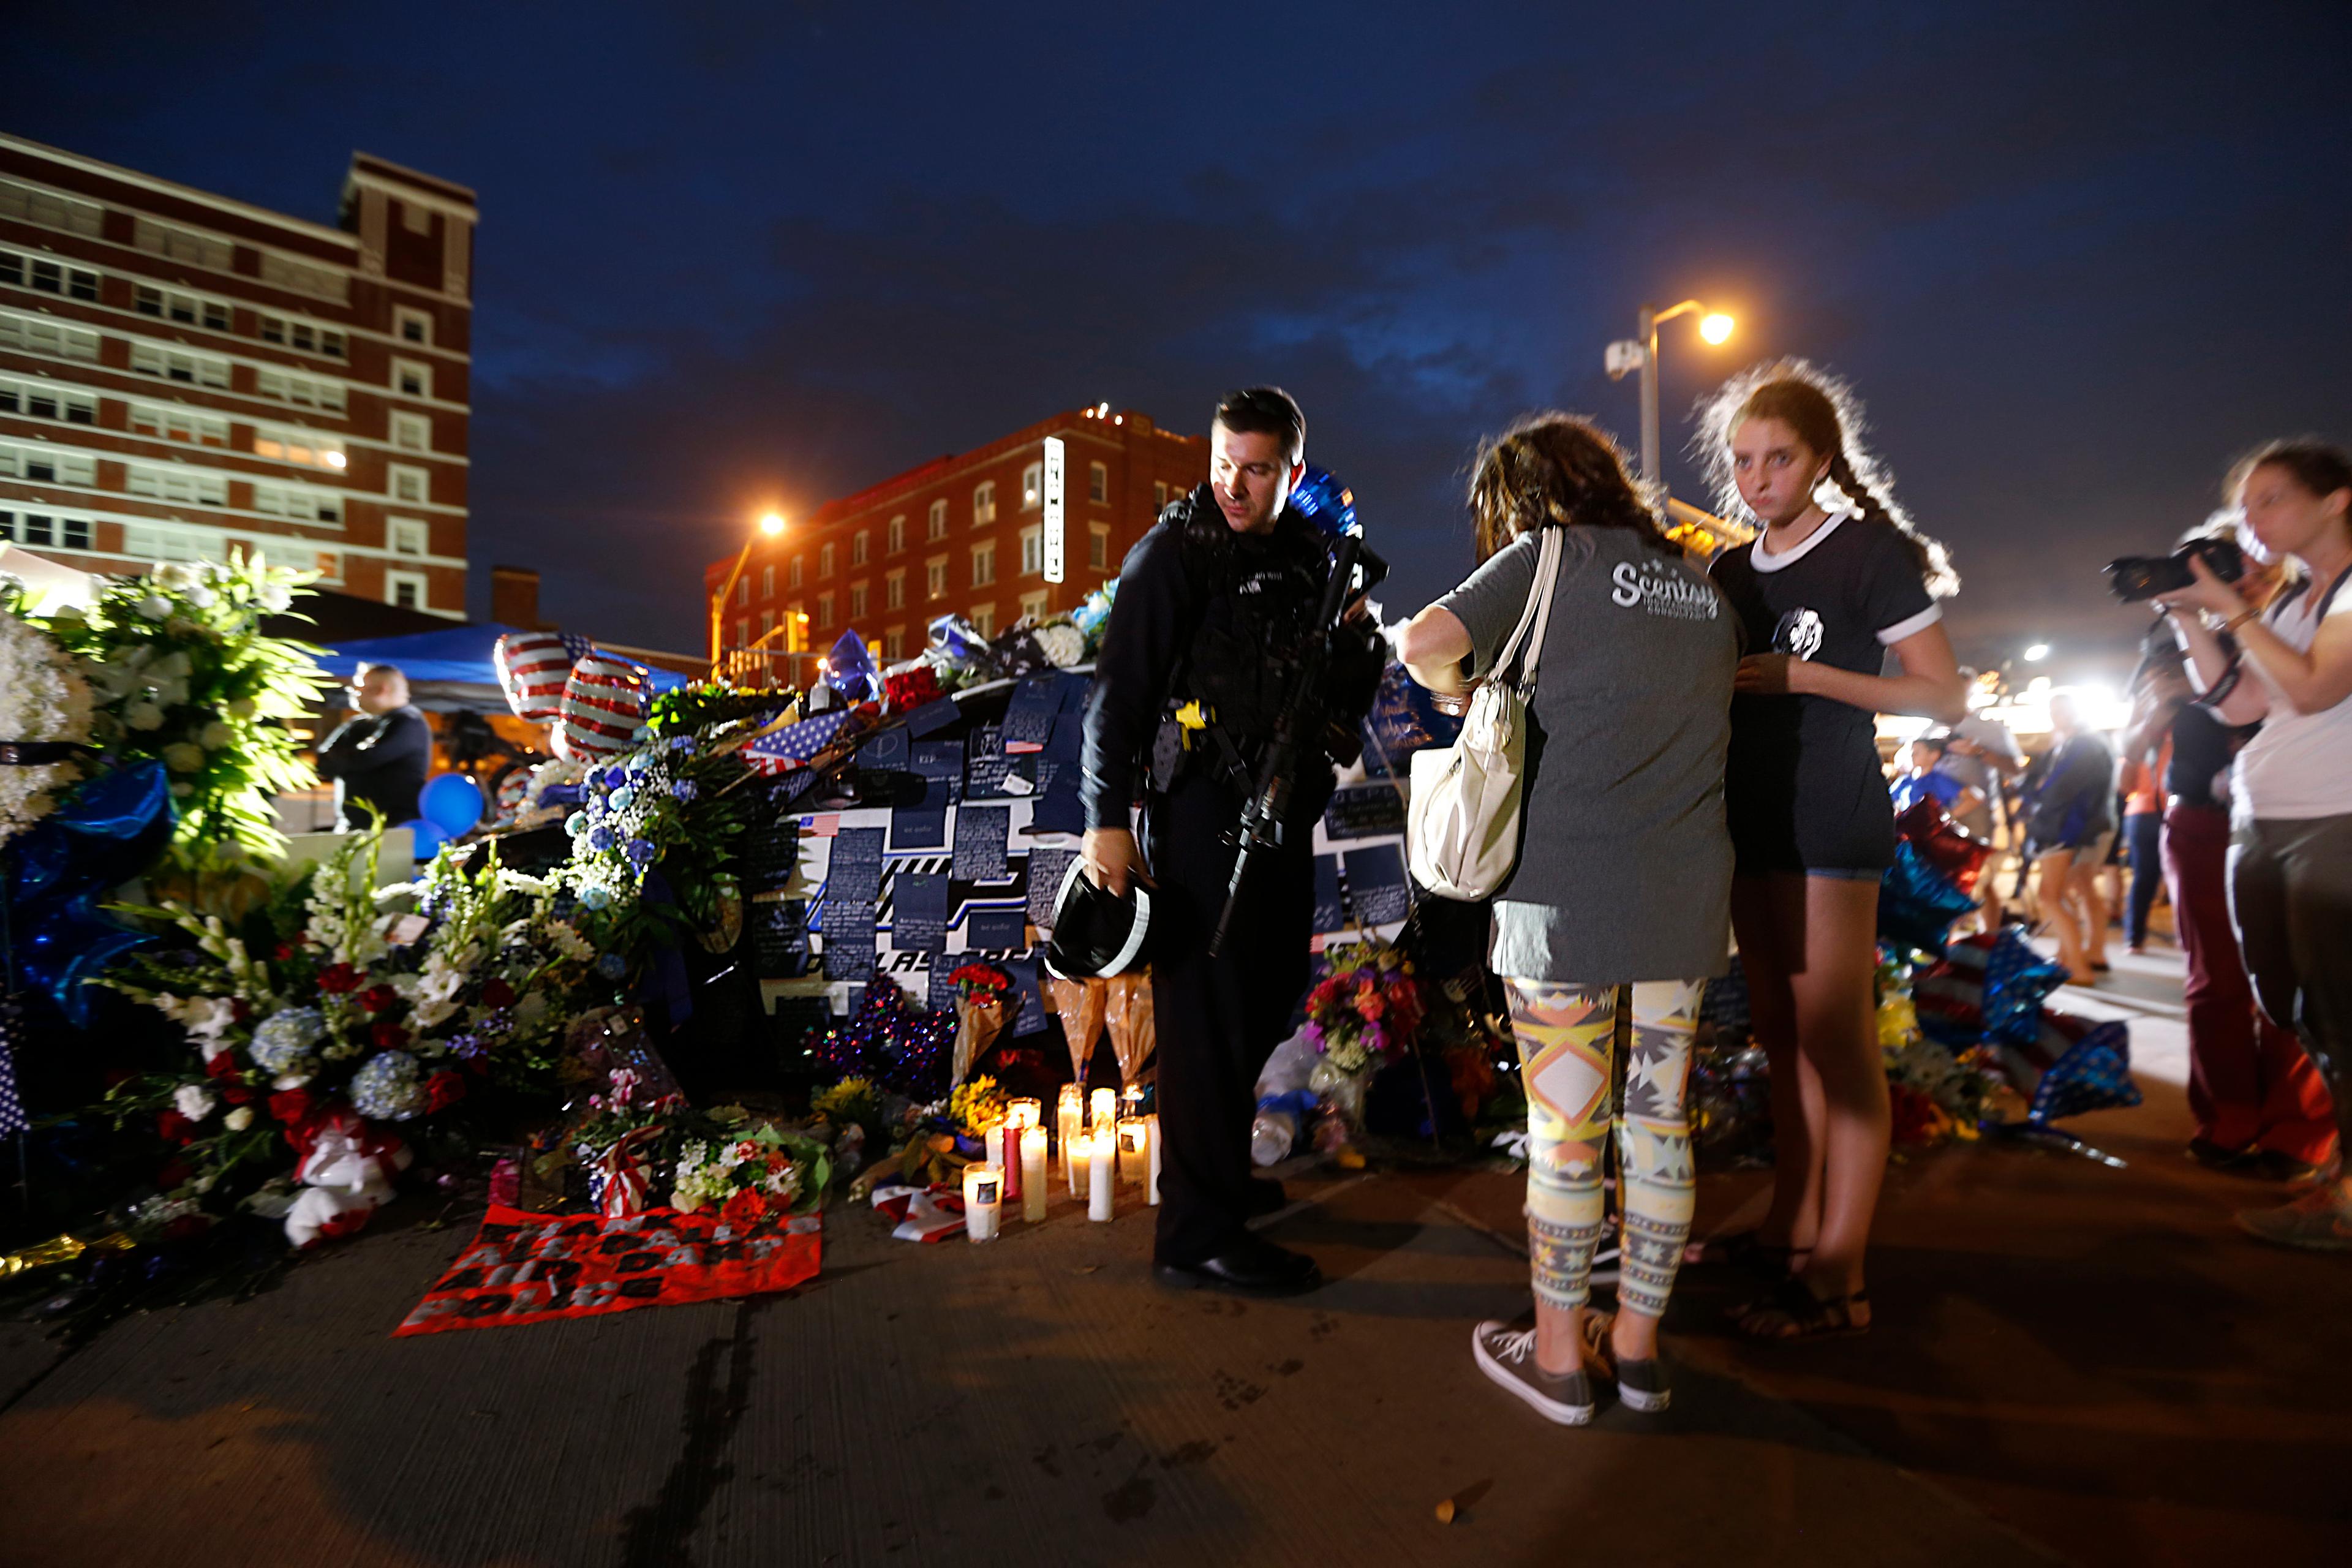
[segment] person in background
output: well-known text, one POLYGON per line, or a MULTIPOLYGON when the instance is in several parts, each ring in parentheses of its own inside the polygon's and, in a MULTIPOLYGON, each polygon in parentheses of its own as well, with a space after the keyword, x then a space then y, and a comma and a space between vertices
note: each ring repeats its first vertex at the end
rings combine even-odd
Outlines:
POLYGON ((1482 453, 1470 488, 1480 566, 1461 586, 1413 617, 1398 633, 1399 655, 1417 682, 1449 696, 1491 671, 1528 606, 1546 532, 1558 530, 1562 550, 1532 698, 1520 859, 1493 904, 1492 970, 1506 979, 1529 1110, 1528 1218, 1537 1313, 1532 1331, 1490 1320, 1474 1331, 1474 1357, 1483 1373, 1559 1424, 1583 1425, 1595 1410, 1589 1368, 1609 1344, 1622 1404, 1642 1412, 1668 1406, 1656 1333, 1688 1237, 1696 1193, 1684 1098, 1703 981, 1727 969, 1732 851, 1724 816, 1724 767, 1740 628, 1718 592, 1664 536, 1612 441, 1582 418, 1550 413, 1522 421, 1482 453), (1591 1260, 1604 1228, 1602 1172, 1613 1120, 1626 1229, 1614 1319, 1586 1312, 1591 1260), (1632 1033, 1622 1107, 1612 1118, 1613 1037, 1623 989, 1630 989, 1632 1033))
MULTIPOLYGON (((2199 702, 2168 623, 2147 659, 2124 745, 2134 756, 2164 755, 2161 858, 2177 936, 2187 964, 2185 996, 2190 1061, 2188 1099, 2196 1127, 2186 1153, 2210 1168, 2266 1180, 2310 1179, 2336 1145, 2334 1109, 2326 1084, 2292 1032, 2269 1020, 2257 1009, 2231 922, 2228 902, 2229 778, 2232 757, 2252 728, 2232 729, 2199 702)), ((2252 561, 2240 590, 2252 602, 2266 600, 2276 583, 2276 569, 2252 561)))
MULTIPOLYGON (((2002 820, 2007 819, 2004 783, 2023 773, 2028 759, 2006 723, 1977 710, 1949 730, 1942 770, 1978 793, 1981 803, 1966 813, 1954 812, 1954 820, 1964 831, 1992 847, 1981 869, 1977 889, 1979 930, 1990 935, 2002 924, 2003 910, 1997 881, 2011 852, 1999 837, 1995 807, 2000 805, 2002 820)), ((1959 672, 1973 692, 1979 679, 1976 670, 1964 666, 1959 672)))
POLYGON ((319 748, 315 765, 320 776, 335 784, 340 832, 362 831, 369 824, 369 807, 384 826, 397 826, 414 820, 433 753, 432 733, 421 711, 412 704, 405 672, 387 663, 360 666, 349 689, 356 714, 335 730, 319 748))
POLYGON ((2262 723, 2233 760, 2230 908, 2258 1004, 2271 1020, 2294 1028, 2332 1091, 2340 1141, 2336 1167, 2303 1197, 2281 1208, 2241 1213, 2239 1225, 2261 1239, 2307 1248, 2352 1251, 2352 1180, 2343 1173, 2340 1147, 2352 1124, 2352 458, 2334 446, 2309 439, 2266 444, 2233 468, 2228 488, 2263 555, 2294 563, 2296 581, 2259 609, 2193 556, 2191 586, 2160 597, 2192 662, 2200 700, 2231 723, 2262 723), (2234 653, 2220 639, 2234 634, 2234 653))
POLYGON ((2087 983, 2095 971, 2108 967, 2094 956, 2103 941, 2105 912, 2098 898, 2095 879, 2115 832, 2115 755, 2105 741, 2085 726, 2075 694, 2063 690, 2053 695, 2049 710, 2054 742, 2032 794, 2027 826, 2026 862, 2033 868, 2038 912, 2059 941, 2058 961, 2071 980, 2087 983))
POLYGON ((1982 810, 1983 797, 1948 769, 1949 739, 1941 733, 1932 733, 1916 738, 1910 747, 1910 771, 1894 784, 1892 794, 1894 808, 1898 816, 1922 798, 1934 799, 1956 822, 1965 814, 1982 810))
POLYGON ((1772 1204, 1757 1229, 1721 1241, 1725 1257, 1774 1279, 1769 1292, 1739 1312, 1739 1331, 1755 1338, 1792 1339, 1867 1331, 1872 1316, 1864 1279, 1868 1237, 1890 1150, 1890 1096, 1874 1022, 1878 891, 1898 840, 1874 737, 1874 714, 1913 715, 1952 724, 1966 717, 1966 693, 1938 603, 1958 585, 1942 547, 1914 530, 1857 435, 1858 416, 1843 384, 1800 360, 1759 366, 1729 382, 1703 405, 1698 445, 1725 505, 1755 519, 1763 531, 1717 556, 1709 571, 1740 617, 1749 649, 1738 672, 1725 801, 1737 861, 1732 911, 1757 1038, 1768 1057, 1776 1155, 1772 1204))
MULTIPOLYGON (((2140 749, 2130 742, 2135 730, 2127 730, 2121 765, 2124 788, 2123 840, 2131 881, 2124 908, 2123 928, 2126 952, 2138 956, 2146 951, 2151 911, 2162 880, 2160 845, 2164 802, 2162 777, 2169 760, 2170 738, 2168 727, 2158 733, 2153 748, 2140 749)), ((2145 667, 2135 679, 2134 729, 2147 700, 2147 683, 2151 672, 2145 667)), ((2172 663, 2177 677, 2179 662, 2177 655, 2172 663)))

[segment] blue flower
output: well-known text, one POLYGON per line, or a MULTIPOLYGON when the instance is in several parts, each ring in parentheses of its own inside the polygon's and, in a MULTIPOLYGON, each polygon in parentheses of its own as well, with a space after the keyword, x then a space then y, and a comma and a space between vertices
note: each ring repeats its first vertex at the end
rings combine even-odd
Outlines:
POLYGON ((650 752, 641 751, 631 754, 626 760, 625 765, 626 772, 633 775, 641 773, 653 765, 654 758, 650 752))
POLYGON ((627 963, 619 953, 608 952, 598 958, 596 966, 599 973, 609 980, 618 981, 625 977, 627 971, 627 963))
POLYGON ((682 752, 691 750, 696 742, 691 735, 679 735, 670 739, 667 745, 673 752, 682 752))
POLYGON ((635 805, 636 797, 635 787, 632 784, 624 786, 613 793, 609 799, 610 808, 615 812, 625 812, 635 805))
POLYGON ((693 802, 698 795, 698 786, 692 779, 680 779, 671 784, 670 792, 674 798, 682 803, 693 802))
POLYGON ((609 907, 612 901, 611 891, 602 886, 591 885, 582 888, 577 900, 582 906, 593 911, 600 911, 609 907))
POLYGON ((615 847, 617 837, 610 826, 600 824, 593 828, 587 836, 588 847, 594 851, 607 851, 615 847))
POLYGON ((625 847, 626 857, 634 866, 642 868, 650 863, 656 857, 657 852, 654 844, 643 838, 636 838, 629 841, 625 847))
POLYGON ((620 766, 614 765, 604 769, 595 776, 599 786, 607 790, 616 789, 626 782, 627 776, 625 770, 620 766))
POLYGON ((643 744, 652 738, 653 732, 649 724, 640 723, 632 731, 631 739, 633 744, 643 744))
POLYGON ((362 1116, 377 1121, 404 1121, 413 1119, 426 1109, 426 1097, 421 1082, 422 1068, 415 1058, 403 1051, 386 1049, 369 1058, 353 1076, 350 1085, 351 1104, 362 1116))

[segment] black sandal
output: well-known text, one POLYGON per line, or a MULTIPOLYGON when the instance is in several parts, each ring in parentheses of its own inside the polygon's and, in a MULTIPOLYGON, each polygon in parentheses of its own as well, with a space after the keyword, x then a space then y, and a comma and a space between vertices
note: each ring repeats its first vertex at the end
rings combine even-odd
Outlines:
POLYGON ((1853 1309, 1869 1305, 1867 1289, 1831 1298, 1817 1297, 1801 1276, 1790 1276, 1735 1315, 1739 1332, 1749 1339, 1781 1342, 1866 1335, 1871 1326, 1868 1319, 1856 1320, 1853 1309), (1787 1332, 1758 1327, 1760 1321, 1786 1326, 1787 1332))

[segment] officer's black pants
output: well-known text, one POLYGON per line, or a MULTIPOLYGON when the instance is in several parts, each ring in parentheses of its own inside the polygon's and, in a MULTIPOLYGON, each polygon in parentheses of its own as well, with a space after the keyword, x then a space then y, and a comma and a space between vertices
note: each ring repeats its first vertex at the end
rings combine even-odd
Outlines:
POLYGON ((1157 1261, 1192 1265, 1225 1252, 1242 1237, 1251 1189, 1250 1134, 1258 1072, 1282 1037, 1309 976, 1313 893, 1311 823, 1291 829, 1282 848, 1258 857, 1220 956, 1212 960, 1205 950, 1224 903, 1235 849, 1224 841, 1239 818, 1241 800, 1215 777, 1202 773, 1150 800, 1146 816, 1146 849, 1160 894, 1154 901, 1153 968, 1158 1061, 1157 1091, 1164 1152, 1155 1253, 1157 1261))

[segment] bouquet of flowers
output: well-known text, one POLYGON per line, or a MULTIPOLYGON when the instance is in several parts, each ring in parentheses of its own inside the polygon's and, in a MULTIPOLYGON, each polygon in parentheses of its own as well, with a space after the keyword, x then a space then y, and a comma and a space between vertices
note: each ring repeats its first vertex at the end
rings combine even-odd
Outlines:
POLYGON ((670 1202, 681 1213, 714 1206, 730 1224, 745 1225, 767 1214, 804 1213, 819 1205, 831 1167, 821 1144, 764 1122, 739 1136, 686 1142, 678 1155, 670 1202))
POLYGON ((1329 973, 1308 993, 1305 1036, 1336 1069, 1350 1075, 1360 1075, 1379 1064, 1402 1058, 1412 1049, 1423 1011, 1411 964, 1392 945, 1370 939, 1334 949, 1326 955, 1329 973))
POLYGON ((59 793, 80 777, 79 752, 90 739, 93 699, 89 685, 64 647, 18 614, 19 600, 12 591, 0 603, 0 747, 8 749, 0 759, 0 844, 50 813, 59 793))
POLYGON ((1012 981, 1003 972, 985 963, 967 963, 955 970, 950 977, 955 991, 958 1028, 950 1084, 962 1084, 975 1060, 986 1050, 1008 1022, 1012 981))
POLYGON ((756 776, 730 744, 708 744, 697 735, 677 735, 651 742, 586 773, 583 805, 565 824, 575 851, 561 875, 585 911, 599 946, 615 958, 607 977, 625 979, 629 962, 617 954, 642 949, 646 942, 672 947, 688 938, 740 930, 742 903, 733 870, 737 846, 757 813, 753 795, 737 787, 756 776))
POLYGON ((90 738, 118 761, 159 758, 168 771, 180 816, 177 843, 233 845, 272 858, 284 854, 284 841, 270 815, 273 795, 316 783, 284 721, 306 715, 327 682, 308 645, 261 634, 261 618, 288 609, 296 592, 315 575, 268 566, 255 555, 222 563, 163 563, 150 577, 112 582, 88 612, 68 608, 46 618, 48 634, 77 658, 95 700, 90 738))

